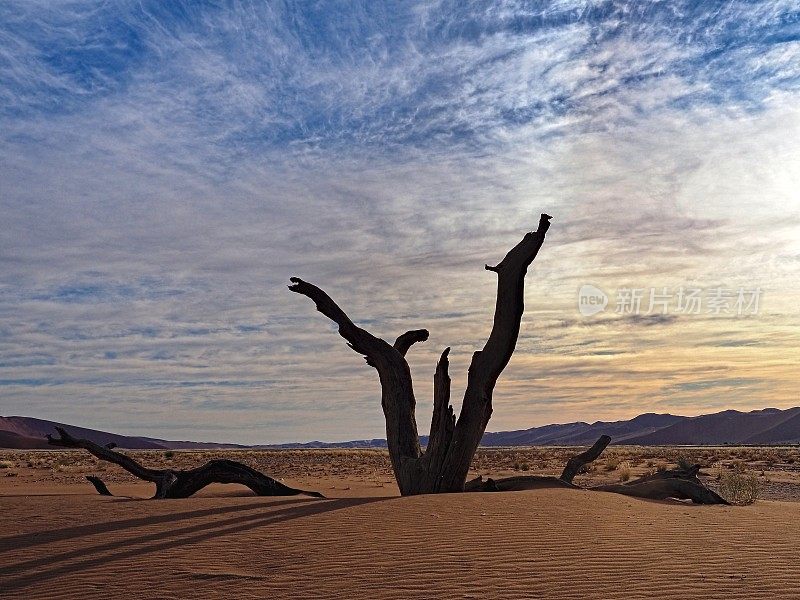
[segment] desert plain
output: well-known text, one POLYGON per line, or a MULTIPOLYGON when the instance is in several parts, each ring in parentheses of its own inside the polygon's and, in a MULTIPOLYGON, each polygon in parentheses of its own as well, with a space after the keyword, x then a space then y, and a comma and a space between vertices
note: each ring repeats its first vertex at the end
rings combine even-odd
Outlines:
MULTIPOLYGON (((0 598, 319 598, 536 598, 573 599, 679 598, 683 599, 800 598, 800 519, 800 447, 653 448, 612 446, 575 481, 582 486, 623 480, 687 461, 703 464, 702 479, 715 489, 728 471, 746 471, 759 480, 759 498, 748 506, 699 506, 677 501, 647 501, 604 492, 566 489, 399 497, 385 450, 304 450, 133 451, 138 460, 151 467, 189 468, 220 456, 242 461, 294 487, 322 492, 326 500, 302 496, 262 498, 239 486, 212 485, 193 498, 178 500, 149 500, 153 487, 81 451, 0 451, 0 598), (107 483, 115 497, 99 496, 84 475, 97 475, 107 483)), ((500 477, 521 474, 558 474, 574 448, 481 448, 473 461, 473 475, 500 477)))

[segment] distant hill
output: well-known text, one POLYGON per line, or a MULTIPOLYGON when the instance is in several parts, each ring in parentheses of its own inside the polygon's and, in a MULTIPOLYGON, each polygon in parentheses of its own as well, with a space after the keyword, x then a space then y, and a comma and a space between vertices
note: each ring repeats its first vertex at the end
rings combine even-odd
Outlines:
POLYGON ((11 431, 0 431, 0 448, 23 449, 38 449, 48 447, 47 441, 43 438, 39 438, 24 436, 11 431))
POLYGON ((544 445, 592 445, 602 434, 611 435, 614 444, 629 444, 628 440, 658 431, 664 428, 678 423, 687 418, 668 414, 645 413, 629 420, 612 422, 599 421, 592 423, 579 422, 541 426, 524 430, 483 434, 482 446, 521 446, 544 445))
POLYGON ((744 444, 769 444, 800 443, 800 407, 783 410, 768 408, 749 412, 742 412, 731 410, 684 419, 650 433, 629 438, 625 443, 644 445, 744 444))
POLYGON ((88 439, 102 445, 114 442, 119 448, 136 449, 197 449, 246 447, 241 445, 185 441, 172 441, 153 438, 120 435, 46 420, 29 417, 12 416, 10 417, 0 417, 0 447, 7 448, 54 448, 47 444, 46 434, 55 434, 55 427, 59 426, 64 428, 71 434, 76 437, 88 439))
MULTIPOLYGON (((629 420, 608 422, 600 421, 592 423, 580 422, 547 425, 523 430, 487 433, 483 437, 482 446, 591 445, 601 434, 611 435, 614 444, 631 445, 670 445, 777 444, 800 443, 800 407, 783 410, 771 408, 746 412, 728 410, 713 414, 689 417, 664 414, 646 413, 629 420)), ((219 443, 162 440, 157 438, 126 436, 33 418, 32 417, 0 417, 0 447, 26 449, 49 448, 44 435, 54 433, 56 425, 64 427, 74 436, 85 438, 104 445, 111 442, 122 448, 145 449, 283 448, 386 448, 385 439, 358 440, 343 442, 312 442, 249 446, 219 443)), ((427 436, 421 436, 421 444, 427 443, 427 436)))

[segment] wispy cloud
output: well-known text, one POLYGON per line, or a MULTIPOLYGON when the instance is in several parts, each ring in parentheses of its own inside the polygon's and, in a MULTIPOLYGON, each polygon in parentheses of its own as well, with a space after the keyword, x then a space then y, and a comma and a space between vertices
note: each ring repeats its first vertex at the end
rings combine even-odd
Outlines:
POLYGON ((30 0, 0 5, 0 307, 0 374, 4 413, 24 413, 143 433, 158 424, 163 433, 190 438, 194 430, 242 441, 381 436, 376 378, 312 309, 285 292, 286 278, 295 273, 324 286, 360 321, 387 338, 411 327, 430 327, 432 338, 410 356, 423 412, 437 353, 452 344, 454 384, 463 386, 466 363, 489 329, 495 282, 480 266, 498 259, 545 210, 556 217, 545 249, 529 276, 528 311, 518 351, 498 389, 493 428, 519 427, 553 420, 611 418, 641 411, 792 404, 800 391, 790 374, 797 347, 795 298, 800 287, 800 104, 798 7, 787 2, 509 2, 478 4, 449 2, 347 3, 175 2, 61 3, 30 0), (709 284, 765 288, 765 314, 754 320, 670 319, 580 319, 575 309, 575 291, 586 281, 605 287, 709 284), (693 383, 728 380, 729 388, 699 389, 693 383), (732 381, 765 381, 745 389, 732 381))

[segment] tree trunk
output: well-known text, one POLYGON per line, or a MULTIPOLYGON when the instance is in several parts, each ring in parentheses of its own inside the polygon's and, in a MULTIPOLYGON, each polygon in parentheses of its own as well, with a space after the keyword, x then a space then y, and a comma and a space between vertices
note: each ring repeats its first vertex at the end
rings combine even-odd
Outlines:
POLYGON ((382 392, 382 406, 386 422, 387 443, 394 473, 402 495, 463 491, 470 464, 492 413, 492 394, 498 378, 507 364, 515 348, 524 307, 524 276, 544 241, 552 217, 542 213, 537 231, 526 234, 521 242, 511 249, 497 266, 485 268, 496 273, 498 278, 496 305, 492 330, 483 349, 473 354, 460 415, 456 422, 450 403, 450 380, 448 372, 448 348, 442 353, 434 378, 434 411, 429 442, 425 452, 421 450, 415 415, 416 403, 410 371, 405 355, 412 345, 428 338, 427 330, 413 330, 399 336, 393 345, 356 326, 339 306, 321 289, 296 277, 291 278, 290 290, 308 297, 315 303, 317 310, 337 324, 341 335, 352 349, 365 356, 366 362, 378 371, 382 392))
MULTIPOLYGON (((189 470, 158 470, 146 468, 130 457, 85 439, 74 438, 61 427, 55 427, 61 437, 57 438, 47 435, 48 443, 54 446, 85 449, 100 460, 111 462, 118 465, 138 478, 154 483, 156 487, 154 498, 187 498, 211 483, 236 483, 249 487, 257 496, 289 496, 303 494, 319 498, 325 498, 321 493, 291 488, 241 463, 225 459, 213 460, 199 467, 189 470)), ((101 495, 111 495, 104 483, 96 477, 87 477, 101 495)))

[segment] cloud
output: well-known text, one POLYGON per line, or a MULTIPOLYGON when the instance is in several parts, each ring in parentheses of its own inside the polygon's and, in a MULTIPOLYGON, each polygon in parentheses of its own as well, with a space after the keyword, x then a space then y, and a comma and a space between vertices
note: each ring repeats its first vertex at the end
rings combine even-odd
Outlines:
POLYGON ((319 314, 284 289, 290 274, 323 285, 360 323, 388 339, 413 326, 431 328, 431 339, 410 354, 424 424, 435 361, 443 346, 452 345, 454 392, 465 383, 466 365, 489 331, 495 282, 481 265, 496 262, 545 211, 556 216, 545 248, 528 276, 527 312, 518 352, 498 388, 493 429, 520 427, 568 417, 593 420, 682 405, 698 411, 722 401, 709 395, 669 396, 662 383, 716 377, 763 379, 773 384, 728 400, 738 406, 788 405, 798 393, 789 375, 799 264, 800 113, 797 109, 800 49, 793 3, 598 2, 396 3, 124 2, 108 5, 27 1, 0 6, 0 201, 5 225, 0 231, 0 377, 4 382, 4 410, 139 433, 153 427, 184 439, 201 430, 238 442, 380 437, 383 427, 376 379, 319 314), (764 287, 765 312, 754 322, 658 317, 582 321, 575 308, 575 290, 588 281, 606 289, 683 285, 764 287))

